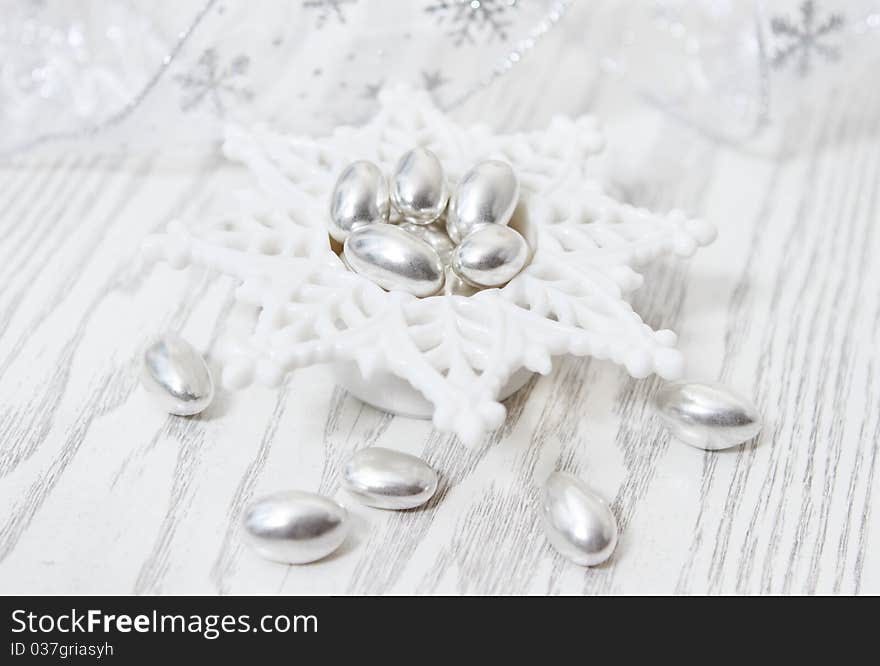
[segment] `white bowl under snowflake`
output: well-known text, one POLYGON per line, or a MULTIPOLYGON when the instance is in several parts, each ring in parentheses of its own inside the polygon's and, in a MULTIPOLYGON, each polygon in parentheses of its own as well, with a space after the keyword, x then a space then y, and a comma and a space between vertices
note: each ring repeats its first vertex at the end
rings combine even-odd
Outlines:
POLYGON ((319 138, 280 135, 263 128, 228 127, 224 148, 227 157, 244 163, 256 178, 257 187, 240 195, 239 215, 192 229, 175 220, 165 233, 147 239, 146 253, 180 267, 194 263, 238 278, 237 308, 249 323, 217 351, 226 388, 240 388, 254 381, 276 386, 290 370, 318 363, 333 363, 342 382, 358 397, 386 409, 416 415, 431 411, 436 428, 457 433, 465 443, 473 443, 503 422, 506 412, 500 400, 523 383, 532 372, 549 373, 553 356, 568 354, 613 360, 638 378, 654 372, 667 379, 679 378, 684 364, 673 331, 653 331, 632 309, 625 296, 643 282, 634 267, 666 252, 686 257, 715 238, 713 226, 675 211, 662 216, 615 201, 587 171, 588 158, 602 149, 603 142, 593 117, 554 118, 545 130, 499 135, 482 126, 460 127, 434 106, 428 94, 399 86, 382 92, 377 116, 363 127, 340 127, 330 136, 319 138), (534 253, 528 266, 504 288, 481 291, 472 296, 436 296, 420 299, 403 292, 387 292, 365 278, 347 270, 329 244, 326 224, 330 194, 340 170, 355 159, 370 159, 390 173, 399 155, 416 146, 428 147, 439 156, 453 184, 475 162, 493 157, 510 162, 521 180, 521 198, 514 223, 526 234, 534 253))

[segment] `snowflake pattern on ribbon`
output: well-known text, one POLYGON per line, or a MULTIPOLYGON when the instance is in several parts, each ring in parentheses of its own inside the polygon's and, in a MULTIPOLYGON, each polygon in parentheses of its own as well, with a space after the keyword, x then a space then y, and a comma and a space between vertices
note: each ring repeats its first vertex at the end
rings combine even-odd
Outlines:
POLYGON ((432 71, 421 71, 423 85, 424 89, 430 92, 434 91, 450 82, 445 76, 444 77, 440 70, 436 70, 432 71))
POLYGON ((181 111, 187 112, 199 107, 207 101, 213 113, 221 118, 226 113, 226 101, 231 98, 249 102, 253 97, 252 91, 246 87, 237 84, 236 80, 245 78, 251 62, 248 56, 241 54, 233 58, 227 66, 221 68, 217 50, 208 47, 200 56, 195 67, 188 73, 174 77, 182 86, 183 94, 180 104, 181 111))
POLYGON ((712 225, 675 211, 662 215, 615 201, 589 173, 588 159, 602 148, 603 140, 593 117, 555 117, 544 130, 498 136, 485 126, 460 127, 433 105, 429 92, 398 86, 379 94, 380 108, 373 120, 361 127, 340 127, 325 138, 280 135, 262 127, 228 127, 223 151, 249 168, 259 186, 239 195, 239 213, 191 228, 178 220, 169 224, 167 233, 148 238, 144 252, 178 267, 193 264, 217 270, 240 281, 230 335, 218 352, 226 387, 237 388, 255 381, 271 386, 278 385, 288 371, 317 363, 354 363, 365 379, 385 372, 407 381, 434 405, 433 423, 439 430, 456 432, 465 443, 473 444, 502 423, 506 413, 497 396, 511 376, 522 369, 547 374, 554 356, 569 354, 611 360, 624 366, 635 378, 655 372, 669 380, 681 375, 683 363, 673 331, 653 331, 632 309, 625 297, 643 282, 635 267, 667 252, 685 257, 715 238, 712 225), (472 296, 437 296, 419 299, 402 292, 387 292, 360 275, 347 271, 327 240, 328 201, 338 173, 354 159, 371 159, 388 174, 400 155, 414 146, 427 146, 439 156, 453 184, 474 162, 491 158, 508 160, 521 180, 521 196, 516 218, 527 220, 525 234, 534 252, 530 264, 503 288, 483 290, 472 296))
POLYGON ((781 43, 771 61, 774 68, 780 68, 786 65, 790 59, 797 58, 797 72, 802 78, 809 74, 814 56, 824 57, 827 61, 837 61, 840 56, 838 47, 827 45, 823 40, 827 35, 840 31, 845 23, 843 17, 838 14, 831 14, 823 21, 817 24, 816 15, 816 6, 814 0, 805 0, 800 6, 800 22, 794 22, 785 17, 774 17, 771 21, 771 31, 781 43))
POLYGON ((366 84, 363 89, 362 98, 368 100, 376 100, 383 88, 384 83, 380 81, 379 83, 366 84))
POLYGON ((436 17, 438 24, 448 26, 448 34, 455 46, 460 46, 466 43, 476 44, 478 37, 485 36, 486 41, 500 40, 505 42, 508 37, 507 31, 511 22, 508 17, 509 11, 516 8, 517 0, 444 0, 437 2, 433 2, 425 8, 426 12, 436 17))
POLYGON ((315 26, 318 29, 322 29, 331 17, 335 17, 338 23, 342 24, 346 24, 346 19, 343 6, 354 4, 358 0, 304 0, 303 5, 304 9, 315 11, 317 14, 315 26))

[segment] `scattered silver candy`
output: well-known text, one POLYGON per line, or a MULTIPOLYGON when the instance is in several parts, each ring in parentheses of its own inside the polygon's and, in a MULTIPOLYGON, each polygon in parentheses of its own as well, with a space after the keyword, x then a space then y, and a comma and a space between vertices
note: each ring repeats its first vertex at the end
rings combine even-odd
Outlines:
POLYGON ((744 443, 757 435, 762 427, 761 417, 755 405, 748 399, 720 384, 678 381, 666 384, 656 393, 655 402, 658 414, 664 424, 675 437, 692 446, 707 450, 721 450, 744 443))
POLYGON ((428 224, 418 224, 410 222, 406 222, 399 224, 400 228, 408 232, 425 241, 435 249, 444 265, 449 263, 451 254, 455 247, 442 225, 436 222, 428 224))
POLYGON ((355 272, 366 277, 384 289, 405 291, 419 297, 434 295, 442 288, 444 280, 444 268, 439 256, 431 245, 396 226, 383 224, 365 226, 353 231, 345 241, 343 252, 346 263, 355 272))
POLYGON ((172 414, 186 416, 197 414, 207 408, 213 399, 214 388, 210 370, 202 357, 187 341, 175 334, 169 332, 145 350, 142 378, 143 383, 148 390, 156 396, 166 411, 172 414))
POLYGON ((524 238, 511 227, 492 225, 485 225, 470 233, 452 253, 451 266, 455 273, 466 282, 477 287, 499 287, 505 284, 522 270, 529 256, 529 247, 524 238))
POLYGON ((345 509, 333 500, 316 494, 299 491, 285 491, 269 495, 255 501, 247 507, 242 521, 246 539, 259 555, 270 560, 290 564, 301 564, 316 561, 335 551, 344 541, 348 533, 348 515, 345 509))
POLYGON ((391 201, 397 211, 408 221, 420 224, 426 224, 438 219, 446 207, 449 195, 446 179, 441 163, 434 153, 424 148, 416 148, 405 153, 399 160, 392 176, 391 201))
POLYGON ((379 167, 368 161, 358 161, 351 164, 340 174, 331 197, 329 230, 331 237, 342 243, 352 231, 363 226, 387 221, 389 213, 389 195, 387 182, 379 167))
POLYGON ((404 510, 416 507, 428 501, 436 491, 438 481, 436 472, 420 458, 401 452, 379 447, 370 447, 356 452, 349 460, 344 470, 343 480, 346 490, 362 503, 374 507, 385 509, 404 510))
POLYGON ((546 535, 553 547, 566 558, 581 566, 595 566, 609 559, 616 545, 618 537, 617 521, 606 502, 576 477, 566 472, 557 471, 550 475, 544 486, 542 502, 542 517, 546 535))
POLYGON ((513 214, 519 199, 519 182, 511 166, 503 161, 489 160, 476 165, 463 176, 450 201, 446 224, 448 235, 457 244, 461 242, 478 227, 485 224, 507 225, 513 214))

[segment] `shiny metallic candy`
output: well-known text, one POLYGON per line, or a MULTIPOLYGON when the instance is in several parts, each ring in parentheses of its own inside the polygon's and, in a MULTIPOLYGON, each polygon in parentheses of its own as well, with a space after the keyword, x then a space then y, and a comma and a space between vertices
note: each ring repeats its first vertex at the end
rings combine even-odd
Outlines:
POLYGON ((419 297, 435 295, 448 285, 442 294, 471 295, 480 289, 503 286, 523 269, 531 251, 525 239, 516 231, 507 226, 517 206, 519 195, 519 182, 510 165, 498 160, 482 161, 464 175, 447 209, 448 188, 442 166, 434 153, 424 148, 415 148, 401 156, 391 180, 390 195, 378 167, 368 162, 354 162, 340 176, 333 194, 330 230, 333 240, 343 243, 340 255, 347 268, 362 275, 387 290, 405 291, 419 297), (395 225, 375 224, 391 219, 395 225), (389 217, 388 197, 394 205, 389 217))
POLYGON ((674 436, 689 445, 706 450, 721 450, 741 444, 755 437, 760 431, 762 424, 761 417, 755 405, 748 399, 720 384, 679 381, 666 384, 656 394, 655 403, 659 417, 674 436))
POLYGON ((201 355, 184 339, 172 332, 162 337, 145 351, 142 377, 142 381, 147 390, 157 398, 165 410, 172 414, 186 416, 197 414, 209 406, 214 396, 214 388, 210 370, 201 355))
POLYGON ((483 226, 472 232, 457 246, 452 254, 451 267, 460 278, 474 287, 499 287, 504 285, 521 271, 528 259, 530 249, 524 238, 512 228, 493 224, 483 226))
POLYGON ((441 216, 446 207, 449 195, 448 187, 442 165, 434 153, 424 148, 416 148, 404 154, 398 162, 392 176, 391 197, 392 204, 405 220, 418 224, 427 224, 436 220, 441 216))
POLYGON ((351 164, 340 174, 332 194, 330 208, 329 234, 337 241, 343 243, 351 232, 363 226, 387 221, 389 213, 389 195, 387 182, 379 167, 368 161, 358 161, 351 164))
POLYGON ((411 509, 427 502, 434 494, 437 488, 438 481, 436 472, 420 458, 401 452, 379 447, 370 447, 356 452, 349 460, 344 470, 343 482, 346 490, 362 503, 376 508, 399 510, 411 509))
POLYGON ((255 501, 247 507, 243 519, 245 538, 258 554, 267 559, 288 564, 302 564, 315 561, 325 557, 341 546, 348 534, 349 524, 347 511, 333 500, 316 494, 299 491, 285 491, 269 495, 255 501))
POLYGON ((542 501, 542 518, 546 535, 552 546, 567 559, 581 566, 595 566, 607 560, 613 552, 618 540, 618 528, 616 519, 605 501, 576 477, 566 472, 557 471, 550 475, 544 486, 542 501))
POLYGON ((443 289, 443 294, 449 296, 458 296, 469 297, 480 291, 480 289, 469 284, 463 280, 453 271, 451 267, 447 267, 445 281, 443 289))
POLYGON ((452 253, 455 247, 455 245, 448 236, 443 226, 436 222, 428 224, 418 224, 410 222, 404 222, 398 226, 404 230, 425 241, 435 249, 444 265, 448 265, 452 253))
POLYGON ((419 297, 434 295, 444 286, 444 268, 439 256, 432 246, 397 226, 381 224, 362 227, 352 232, 345 242, 343 252, 345 261, 351 270, 369 279, 384 289, 389 290, 405 291, 419 297))
POLYGON ((487 224, 506 226, 513 215, 519 199, 519 182, 511 166, 505 162, 494 160, 480 162, 463 176, 450 200, 446 224, 448 235, 457 244, 461 242, 478 227, 487 224))

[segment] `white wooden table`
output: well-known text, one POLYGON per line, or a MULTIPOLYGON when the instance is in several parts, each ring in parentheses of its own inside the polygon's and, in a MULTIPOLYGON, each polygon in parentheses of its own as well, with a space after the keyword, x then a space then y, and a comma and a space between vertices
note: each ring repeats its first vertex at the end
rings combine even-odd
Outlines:
POLYGON ((563 360, 508 401, 509 418, 504 428, 472 451, 420 422, 379 413, 338 390, 323 367, 298 371, 277 391, 256 388, 220 396, 206 414, 190 419, 165 416, 138 384, 140 353, 151 336, 171 327, 209 351, 228 307, 231 285, 202 275, 141 266, 133 260, 143 237, 177 213, 200 211, 242 173, 216 159, 178 170, 157 154, 91 158, 58 146, 52 159, 0 167, 0 593, 539 593, 880 593, 880 527, 877 523, 877 462, 880 436, 880 88, 853 85, 819 102, 794 123, 771 129, 757 154, 713 143, 653 110, 589 83, 576 87, 579 62, 546 48, 536 50, 516 75, 474 98, 456 114, 464 120, 488 117, 503 128, 539 126, 555 113, 597 112, 609 131, 607 171, 630 201, 661 209, 678 205, 715 221, 720 239, 689 262, 651 266, 634 305, 650 325, 678 330, 691 377, 722 381, 756 398, 767 422, 758 441, 713 455, 670 440, 652 415, 649 401, 658 380, 633 381, 617 366, 589 360, 563 360), (287 567, 262 561, 241 544, 241 509, 256 495, 282 488, 310 489, 341 498, 355 513, 355 534, 337 555, 311 566, 287 567), (608 564, 588 571, 563 561, 550 550, 539 529, 536 507, 537 485, 555 468, 574 470, 612 501, 623 532, 617 552, 608 564), (339 469, 351 451, 372 444, 422 454, 443 474, 443 489, 425 509, 397 514, 359 507, 339 489, 339 469), (546 82, 541 96, 522 88, 522 79, 546 82))

